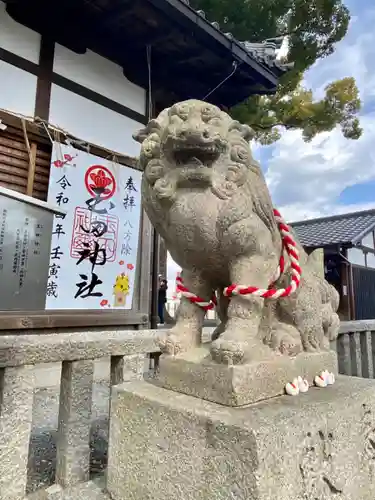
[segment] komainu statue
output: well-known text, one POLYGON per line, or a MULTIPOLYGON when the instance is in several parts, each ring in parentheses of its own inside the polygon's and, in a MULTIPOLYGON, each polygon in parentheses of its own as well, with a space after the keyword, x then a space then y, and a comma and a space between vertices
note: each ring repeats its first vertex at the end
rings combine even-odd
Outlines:
POLYGON ((190 100, 176 104, 162 112, 134 137, 141 145, 140 163, 144 170, 142 193, 144 207, 153 225, 163 238, 172 257, 182 267, 182 280, 185 293, 178 310, 176 324, 160 342, 164 352, 174 354, 188 350, 200 344, 203 319, 215 291, 221 323, 214 333, 211 346, 211 357, 219 363, 236 364, 251 362, 281 354, 293 356, 303 351, 326 350, 338 333, 339 321, 337 313, 339 298, 335 289, 325 281, 315 263, 314 254, 308 257, 292 233, 284 239, 286 225, 277 220, 265 180, 259 165, 253 158, 249 144, 252 134, 250 127, 240 124, 218 108, 205 102, 190 100), (270 289, 286 289, 284 294, 262 294, 270 289), (285 252, 285 243, 295 244, 288 256, 285 252), (298 257, 298 263, 293 266, 293 254, 298 257), (237 292, 251 286, 245 295, 237 292), (281 266, 285 254, 285 265, 281 266))

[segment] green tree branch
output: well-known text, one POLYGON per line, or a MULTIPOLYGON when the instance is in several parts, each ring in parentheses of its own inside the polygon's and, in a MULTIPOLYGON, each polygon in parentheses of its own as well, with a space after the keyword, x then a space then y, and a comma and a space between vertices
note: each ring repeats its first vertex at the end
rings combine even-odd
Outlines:
POLYGON ((330 131, 339 126, 344 136, 349 139, 358 139, 362 132, 358 117, 361 106, 358 90, 354 79, 349 77, 333 82, 326 87, 324 98, 314 101, 312 90, 303 88, 301 84, 304 74, 316 61, 333 53, 336 45, 346 35, 350 18, 349 9, 339 0, 252 0, 192 0, 193 8, 205 10, 208 18, 219 22, 223 30, 232 32, 238 40, 260 41, 282 35, 288 36, 288 54, 285 62, 294 62, 294 68, 281 77, 277 92, 274 96, 251 96, 243 103, 230 110, 233 117, 252 126, 259 141, 264 144, 271 144, 279 139, 283 130, 301 130, 305 141, 309 141, 318 134, 325 131, 330 131))

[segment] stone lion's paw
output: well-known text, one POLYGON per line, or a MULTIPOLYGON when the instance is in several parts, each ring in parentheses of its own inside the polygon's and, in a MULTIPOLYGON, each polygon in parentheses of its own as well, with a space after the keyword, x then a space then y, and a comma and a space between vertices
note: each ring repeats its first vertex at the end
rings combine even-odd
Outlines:
POLYGON ((222 340, 220 338, 211 343, 211 355, 213 360, 217 362, 230 365, 235 364, 240 364, 244 362, 246 344, 244 343, 232 341, 222 340))
POLYGON ((285 389, 286 394, 293 396, 297 396, 298 395, 300 391, 298 383, 298 379, 296 378, 291 382, 286 384, 285 389))
POLYGON ((296 356, 298 354, 303 351, 302 344, 300 338, 296 338, 288 333, 277 331, 272 333, 271 345, 274 350, 279 352, 284 355, 292 356, 296 356))
POLYGON ((158 344, 162 353, 172 355, 177 355, 180 351, 181 353, 181 345, 178 338, 174 335, 170 334, 165 336, 158 339, 158 344))

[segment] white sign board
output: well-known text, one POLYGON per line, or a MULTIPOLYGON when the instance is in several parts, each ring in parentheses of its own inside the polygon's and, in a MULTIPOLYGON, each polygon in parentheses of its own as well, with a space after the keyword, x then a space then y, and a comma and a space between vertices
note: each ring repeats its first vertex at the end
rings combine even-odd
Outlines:
POLYGON ((67 215, 54 217, 46 301, 46 309, 105 309, 112 308, 131 309, 136 271, 141 205, 140 187, 141 172, 55 142, 53 147, 51 171, 49 183, 48 201, 66 211, 67 215))

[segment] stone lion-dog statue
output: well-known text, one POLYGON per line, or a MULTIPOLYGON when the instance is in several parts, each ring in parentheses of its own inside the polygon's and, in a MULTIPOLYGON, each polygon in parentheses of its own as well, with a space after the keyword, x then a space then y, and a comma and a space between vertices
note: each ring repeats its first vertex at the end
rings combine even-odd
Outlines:
MULTIPOLYGON (((297 241, 301 271, 300 287, 290 296, 273 300, 250 295, 224 296, 224 289, 234 283, 266 289, 271 283, 283 251, 282 238, 274 215, 272 201, 259 164, 253 159, 249 143, 253 135, 251 128, 236 121, 216 106, 195 99, 178 103, 163 111, 144 128, 134 135, 134 139, 141 143, 140 164, 144 172, 142 183, 143 206, 152 224, 164 240, 173 260, 181 266, 184 286, 193 293, 209 302, 215 290, 220 324, 212 336, 211 356, 217 363, 238 364, 264 359, 279 354, 294 356, 303 351, 328 350, 330 341, 337 337, 339 326, 338 310, 339 296, 336 290, 322 277, 313 254, 308 256, 297 241)), ((160 342, 162 352, 174 355, 200 345, 203 322, 206 311, 183 296, 177 312, 176 324, 160 342)), ((286 287, 290 281, 290 262, 286 261, 285 271, 275 283, 275 287, 286 287)))

